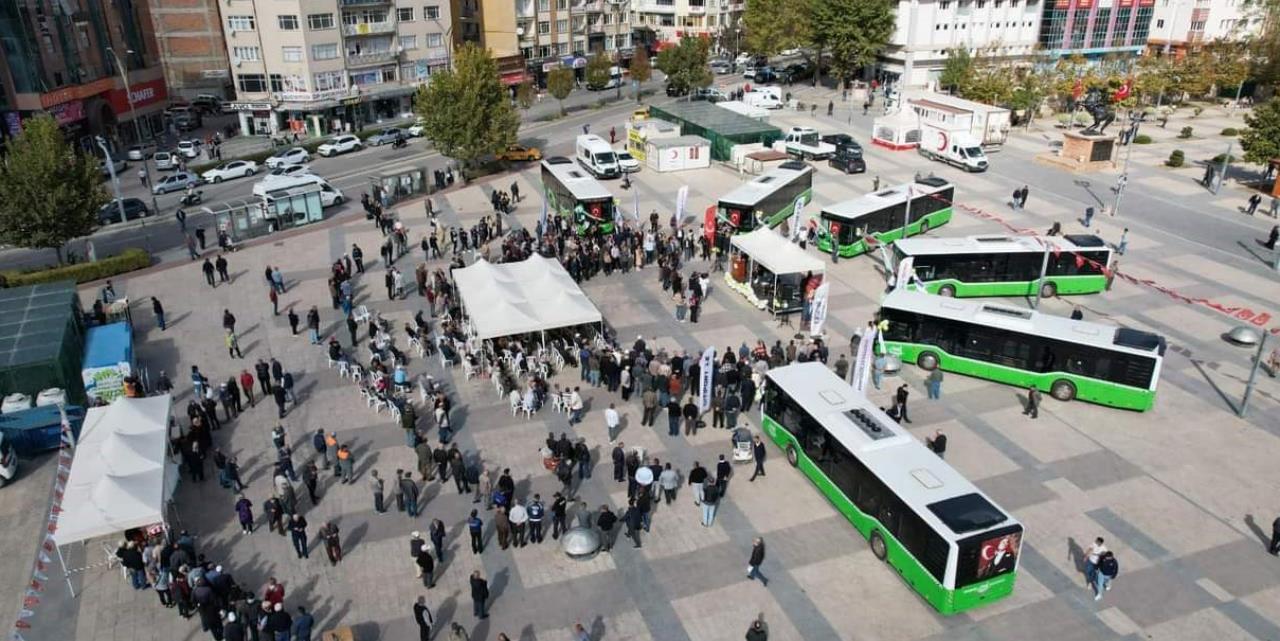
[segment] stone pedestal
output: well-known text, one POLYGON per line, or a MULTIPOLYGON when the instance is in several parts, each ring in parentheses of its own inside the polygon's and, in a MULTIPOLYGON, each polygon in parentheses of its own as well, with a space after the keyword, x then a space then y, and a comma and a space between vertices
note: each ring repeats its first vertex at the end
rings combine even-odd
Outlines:
POLYGON ((1091 135, 1073 131, 1065 131, 1062 150, 1057 154, 1044 154, 1037 156, 1037 160, 1073 171, 1097 171, 1115 168, 1115 153, 1117 145, 1117 137, 1109 135, 1091 135))

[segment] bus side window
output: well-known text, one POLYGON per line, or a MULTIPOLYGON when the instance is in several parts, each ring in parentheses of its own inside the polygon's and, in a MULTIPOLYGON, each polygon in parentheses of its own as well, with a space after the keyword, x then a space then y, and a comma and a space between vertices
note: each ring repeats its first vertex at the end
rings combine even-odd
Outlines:
MULTIPOLYGON (((1008 281, 1027 281, 1038 279, 1043 256, 1039 254, 1025 253, 1010 254, 1006 272, 1008 281)), ((1050 274, 1057 273, 1052 270, 1053 265, 1051 264, 1050 274)))
POLYGON ((945 540, 934 531, 913 511, 900 507, 898 531, 896 535, 903 547, 915 557, 937 581, 943 582, 950 550, 945 540))
POLYGON ((911 313, 894 310, 886 310, 889 322, 884 338, 887 340, 907 342, 912 342, 914 339, 914 327, 918 321, 917 315, 911 313))

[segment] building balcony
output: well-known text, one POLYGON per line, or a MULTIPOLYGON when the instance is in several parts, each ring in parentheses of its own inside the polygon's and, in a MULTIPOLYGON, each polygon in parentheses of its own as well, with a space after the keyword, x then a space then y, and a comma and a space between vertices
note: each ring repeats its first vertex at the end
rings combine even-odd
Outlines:
POLYGON ((705 5, 697 5, 689 4, 688 7, 688 12, 691 14, 704 14, 706 10, 705 5))
POLYGON ((343 35, 350 37, 391 34, 396 32, 396 26, 394 22, 388 21, 387 22, 346 24, 343 25, 343 35))
POLYGON ((357 7, 388 5, 393 4, 393 0, 338 0, 338 4, 340 8, 357 7))
POLYGON ((666 3, 661 3, 654 0, 636 0, 633 4, 633 10, 640 13, 653 13, 676 14, 676 9, 674 2, 666 3))
POLYGON ((599 0, 589 2, 584 2, 574 6, 574 10, 589 13, 600 13, 605 11, 606 7, 605 3, 599 0))
POLYGON ((379 65, 391 62, 397 59, 398 53, 394 51, 382 51, 378 52, 353 54, 348 54, 345 59, 348 67, 361 67, 379 65))

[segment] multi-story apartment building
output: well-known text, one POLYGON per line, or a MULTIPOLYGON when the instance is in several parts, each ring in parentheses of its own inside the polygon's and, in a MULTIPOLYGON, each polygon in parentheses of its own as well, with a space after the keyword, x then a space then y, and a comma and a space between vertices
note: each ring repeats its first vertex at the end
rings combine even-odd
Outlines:
POLYGON ((1265 18, 1262 7, 1258 3, 1245 0, 1157 0, 1153 11, 1151 28, 1147 43, 1149 49, 1156 53, 1168 53, 1179 57, 1203 44, 1217 40, 1240 40, 1261 32, 1265 18))
POLYGON ((1090 60, 1100 60, 1109 55, 1138 55, 1146 46, 1151 25, 1155 0, 1046 0, 1044 4, 1040 38, 1041 48, 1048 54, 1062 56, 1079 54, 1090 60))
POLYGON ((744 0, 632 0, 631 5, 633 26, 639 31, 651 36, 655 49, 661 49, 665 43, 675 43, 685 36, 698 36, 712 38, 724 37, 737 26, 745 7, 744 0))
POLYGON ((515 0, 516 33, 519 37, 519 46, 534 81, 545 86, 546 72, 563 65, 580 70, 586 66, 586 57, 598 53, 624 62, 631 57, 632 37, 632 26, 628 9, 631 3, 606 0, 515 0))
POLYGON ((456 44, 470 42, 487 49, 496 62, 501 82, 508 87, 514 87, 526 79, 525 62, 518 45, 519 31, 516 18, 516 8, 511 0, 453 0, 453 13, 454 17, 453 36, 456 44))
POLYGON ((1035 50, 1041 17, 1040 0, 898 0, 895 30, 884 52, 880 55, 877 74, 882 81, 909 87, 920 87, 936 84, 950 51, 959 47, 999 60, 1018 61, 1027 59, 1035 50))
POLYGON ((233 96, 231 79, 219 8, 219 0, 149 0, 149 6, 167 84, 171 95, 189 99, 201 94, 210 94, 225 98, 233 96))
POLYGON ((412 112, 413 93, 437 71, 448 67, 451 55, 451 8, 447 0, 257 0, 222 0, 223 26, 237 98, 228 108, 239 112, 242 133, 259 135, 290 131, 318 136, 337 131, 355 130, 412 112))
POLYGON ((94 136, 101 135, 122 145, 134 142, 137 135, 132 121, 137 120, 144 139, 163 128, 161 113, 167 102, 167 88, 152 27, 152 21, 145 0, 62 0, 54 3, 41 0, 8 0, 0 3, 0 110, 3 114, 2 137, 17 135, 23 119, 42 112, 50 113, 61 126, 68 140, 87 149, 94 149, 94 136))

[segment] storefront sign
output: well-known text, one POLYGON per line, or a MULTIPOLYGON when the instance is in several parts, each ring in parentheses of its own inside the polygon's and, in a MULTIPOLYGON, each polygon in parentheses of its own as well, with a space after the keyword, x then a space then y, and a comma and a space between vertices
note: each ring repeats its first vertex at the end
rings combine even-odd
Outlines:
POLYGON ((275 94, 281 101, 300 102, 306 102, 326 100, 341 98, 347 94, 347 90, 342 88, 311 92, 282 92, 275 94))
POLYGON ((346 98, 341 101, 342 106, 358 106, 361 102, 361 97, 357 96, 355 97, 346 98))
POLYGON ((270 111, 273 106, 269 103, 247 102, 231 102, 224 105, 224 109, 231 111, 270 111))
POLYGON ((114 89, 108 95, 108 99, 116 114, 127 114, 131 108, 136 109, 163 102, 167 99, 167 88, 164 79, 159 79, 133 85, 128 93, 123 89, 114 89))
POLYGON ((79 100, 55 105, 49 108, 48 112, 52 115, 59 126, 65 126, 83 119, 84 117, 84 107, 83 102, 79 100))
POLYGON ((501 77, 501 82, 506 86, 519 85, 525 81, 525 71, 516 71, 502 74, 501 77))
POLYGON ((225 69, 207 69, 201 71, 201 77, 205 79, 224 79, 229 78, 229 70, 225 69))
POLYGON ((75 100, 79 100, 114 89, 115 77, 107 77, 85 84, 64 88, 41 95, 41 107, 47 109, 55 105, 75 100))

